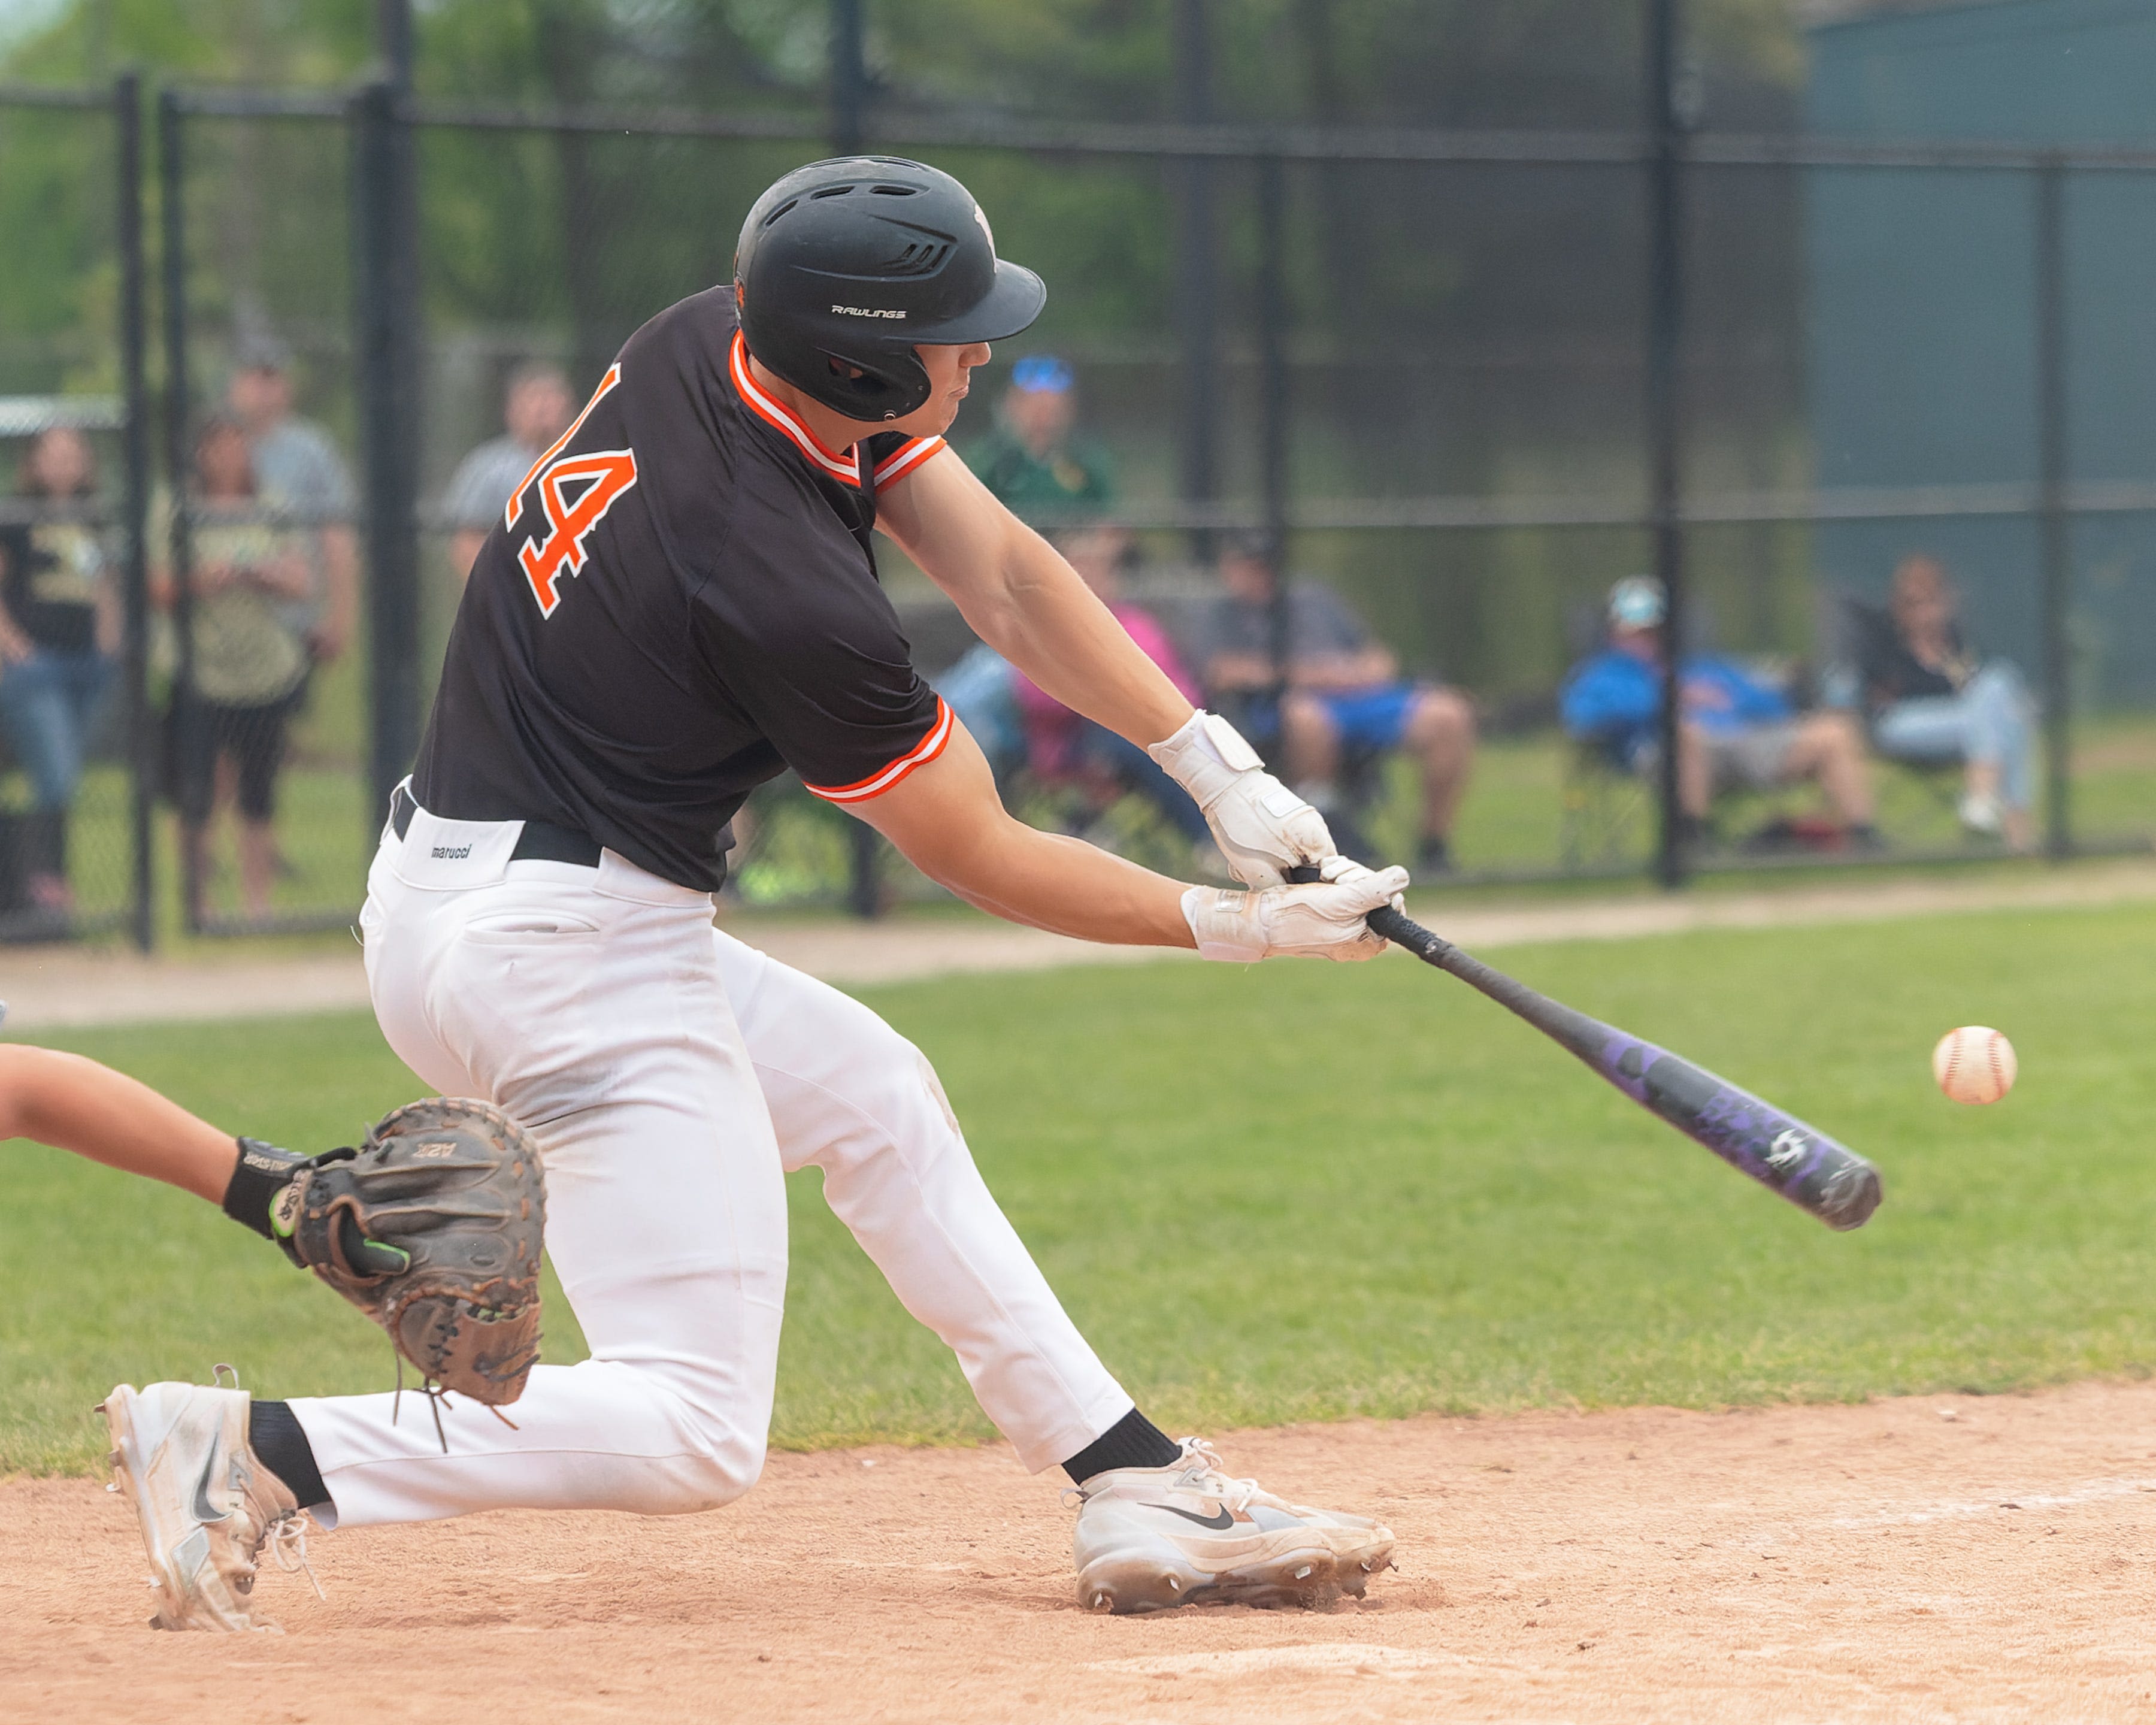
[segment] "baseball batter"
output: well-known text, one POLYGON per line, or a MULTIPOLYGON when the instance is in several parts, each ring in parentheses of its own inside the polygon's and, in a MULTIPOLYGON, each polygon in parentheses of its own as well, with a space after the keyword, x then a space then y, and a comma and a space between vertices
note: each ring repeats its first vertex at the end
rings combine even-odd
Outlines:
MULTIPOLYGON (((1324 824, 1219 716, 1194 711, 1046 543, 998 505, 942 441, 990 343, 1025 329, 1046 297, 1038 277, 996 257, 988 219, 955 179, 917 162, 864 157, 818 162, 784 177, 749 212, 732 282, 669 307, 630 338, 572 425, 533 465, 480 552, 462 602, 417 768, 388 814, 362 918, 372 1000, 389 1044, 429 1086, 498 1104, 544 1147, 548 1248, 593 1352, 585 1364, 534 1369, 511 1426, 485 1406, 453 1400, 443 1423, 395 1419, 389 1394, 290 1402, 297 1440, 250 1441, 231 1390, 168 1384, 130 1394, 138 1465, 127 1476, 151 1544, 208 1541, 214 1569, 252 1574, 256 1522, 293 1502, 329 1527, 409 1521, 513 1506, 674 1513, 722 1506, 753 1485, 764 1458, 788 1264, 783 1173, 816 1164, 829 1202, 911 1312, 952 1348, 980 1404, 1033 1471, 1063 1467, 1081 1498, 1074 1537, 1081 1600, 1104 1610, 1360 1588, 1391 1557, 1392 1533, 1368 1519, 1300 1507, 1222 1473, 1206 1445, 1171 1440, 1142 1415, 1073 1326, 983 1183, 932 1069, 870 1010, 713 928, 733 814, 754 787, 783 772, 874 826, 934 880, 1006 918, 1101 942, 1190 947, 1235 963, 1286 953, 1361 960, 1383 949, 1363 921, 1407 883, 1336 855, 1324 824), (1148 750, 1195 798, 1247 893, 1185 885, 1009 817, 977 746, 917 673, 875 568, 879 529, 948 593, 977 633, 1055 698, 1148 750)), ((159 1565, 174 1626, 194 1623, 177 1558, 159 1565)))

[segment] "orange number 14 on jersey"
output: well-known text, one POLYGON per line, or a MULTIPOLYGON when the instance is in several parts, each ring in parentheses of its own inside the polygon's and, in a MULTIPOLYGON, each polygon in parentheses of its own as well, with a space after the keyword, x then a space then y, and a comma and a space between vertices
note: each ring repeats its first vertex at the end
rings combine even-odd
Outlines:
POLYGON ((583 541, 620 496, 635 485, 638 475, 634 450, 625 449, 580 454, 559 459, 541 475, 537 488, 547 529, 546 536, 526 538, 517 556, 543 614, 550 617, 559 602, 558 582, 563 576, 579 573, 586 560, 583 541))
POLYGON ((583 410, 526 474, 505 506, 504 526, 513 531, 526 494, 536 479, 546 533, 526 539, 516 554, 544 616, 551 616, 559 602, 558 582, 562 576, 579 573, 586 560, 583 542, 616 501, 637 482, 637 469, 633 449, 599 451, 555 459, 598 403, 619 382, 621 366, 611 366, 583 410))

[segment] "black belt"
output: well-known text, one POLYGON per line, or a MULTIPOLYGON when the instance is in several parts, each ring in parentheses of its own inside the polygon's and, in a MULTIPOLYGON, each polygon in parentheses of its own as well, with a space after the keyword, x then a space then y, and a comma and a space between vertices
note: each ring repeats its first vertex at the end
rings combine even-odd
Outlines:
MULTIPOLYGON (((597 840, 581 832, 542 821, 527 819, 511 854, 511 860, 548 860, 596 868, 601 863, 602 848, 597 840)), ((405 836, 418 805, 407 789, 400 785, 393 795, 391 824, 400 839, 405 836)))

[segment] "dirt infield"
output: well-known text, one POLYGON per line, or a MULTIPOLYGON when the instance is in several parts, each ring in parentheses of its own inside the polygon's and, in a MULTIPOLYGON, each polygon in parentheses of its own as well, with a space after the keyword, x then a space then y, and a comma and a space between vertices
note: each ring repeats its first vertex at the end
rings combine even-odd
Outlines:
POLYGON ((424 1527, 346 1532, 315 1542, 326 1606, 295 1576, 271 1574, 264 1602, 290 1633, 234 1640, 151 1633, 134 1527, 121 1501, 78 1480, 0 1484, 9 1579, 0 1596, 0 1715, 28 1720, 765 1719, 902 1722, 1543 1719, 2001 1720, 2156 1717, 2156 1385, 2087 1385, 2022 1398, 1953 1397, 1709 1414, 1661 1410, 1317 1427, 1233 1435, 1226 1459, 1278 1487, 1383 1513, 1400 1535, 1400 1573, 1380 1579, 1366 1604, 1314 1613, 1200 1608, 1152 1619, 1096 1619, 1075 1606, 1055 1482, 1024 1477, 1005 1450, 853 1451, 774 1457, 759 1490, 727 1511, 680 1520, 501 1514, 424 1527))

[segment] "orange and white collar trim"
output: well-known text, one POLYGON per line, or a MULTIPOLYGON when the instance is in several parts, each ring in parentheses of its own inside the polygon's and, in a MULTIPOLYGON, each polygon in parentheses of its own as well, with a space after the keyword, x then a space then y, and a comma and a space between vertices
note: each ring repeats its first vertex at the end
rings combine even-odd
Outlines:
POLYGON ((850 784, 839 787, 803 786, 814 794, 829 802, 843 805, 864 802, 888 791, 921 766, 938 757, 949 741, 954 724, 953 712, 940 696, 937 699, 937 718, 928 734, 916 746, 872 775, 850 784))
POLYGON ((737 392, 747 406, 789 439, 817 469, 844 483, 858 485, 863 482, 858 449, 842 454, 829 449, 798 415, 762 388, 754 379, 748 361, 748 354, 742 333, 737 328, 730 352, 730 372, 737 392))
POLYGON ((758 384, 752 372, 743 334, 737 328, 730 350, 730 375, 742 403, 788 439, 818 470, 843 483, 873 490, 884 487, 906 475, 947 445, 941 436, 911 439, 868 474, 864 451, 860 444, 844 454, 828 449, 799 416, 758 384))

